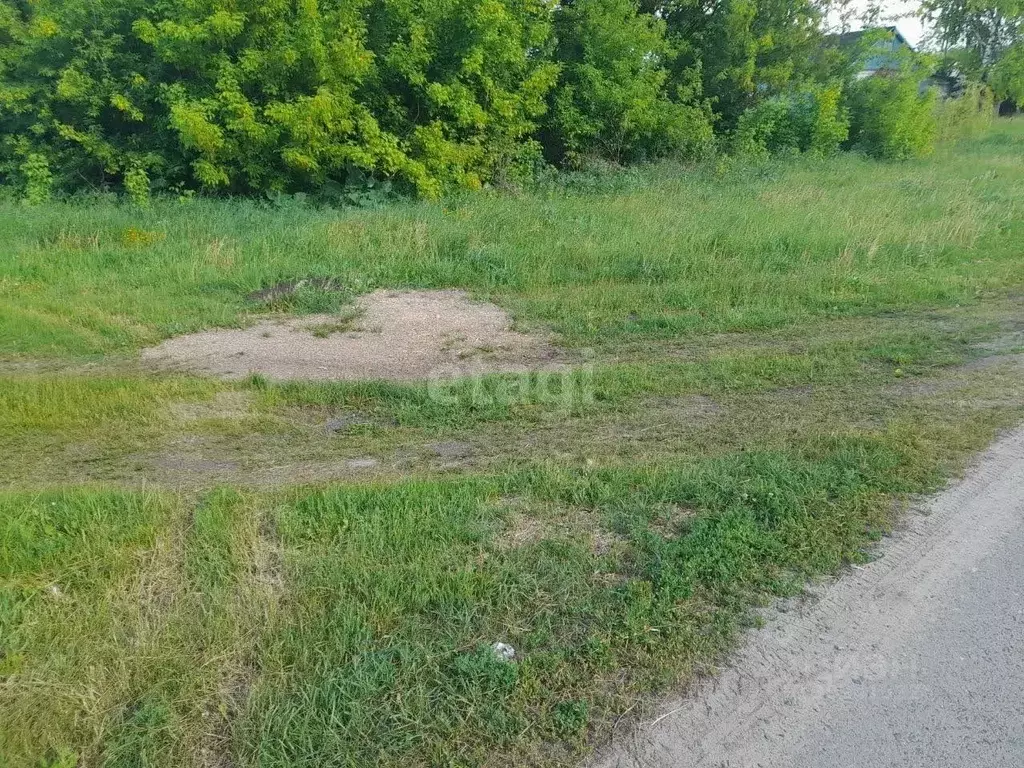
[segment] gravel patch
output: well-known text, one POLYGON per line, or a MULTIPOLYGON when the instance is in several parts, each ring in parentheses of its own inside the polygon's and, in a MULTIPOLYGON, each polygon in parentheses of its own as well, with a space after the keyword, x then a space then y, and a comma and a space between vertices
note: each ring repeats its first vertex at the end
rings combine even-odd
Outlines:
POLYGON ((558 364, 558 354, 546 339, 512 330, 509 315, 493 304, 471 301, 462 291, 378 291, 357 299, 358 318, 341 331, 324 335, 321 329, 338 322, 334 315, 263 319, 245 329, 213 329, 173 338, 142 352, 143 360, 160 367, 207 373, 234 380, 255 373, 274 380, 390 380, 403 381, 433 378, 444 379, 495 372, 519 372, 558 364))

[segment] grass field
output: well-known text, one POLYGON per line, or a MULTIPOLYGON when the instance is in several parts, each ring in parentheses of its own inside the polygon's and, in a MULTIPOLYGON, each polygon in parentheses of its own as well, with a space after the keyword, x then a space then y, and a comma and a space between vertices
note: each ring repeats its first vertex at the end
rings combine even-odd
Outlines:
POLYGON ((510 766, 571 764, 651 710, 652 695, 715 667, 767 602, 865 557, 913 496, 936 488, 999 430, 1024 418, 1020 384, 1024 346, 1024 123, 1016 120, 915 163, 881 164, 855 156, 694 169, 666 165, 603 176, 577 176, 518 197, 484 193, 439 204, 398 204, 377 210, 325 211, 296 202, 158 201, 145 211, 102 198, 29 207, 0 202, 0 686, 0 766, 510 766), (426 384, 224 381, 143 366, 138 351, 167 337, 208 327, 247 325, 266 313, 345 312, 349 298, 380 287, 463 288, 508 310, 523 330, 544 330, 585 364, 560 379, 557 394, 521 388, 514 398, 501 374, 454 387, 452 397, 437 399, 426 384), (306 290, 269 304, 246 296, 279 281, 331 277, 344 291, 306 290), (515 646, 515 661, 501 661, 490 649, 496 640, 515 646), (348 417, 350 427, 329 433, 324 422, 348 417))

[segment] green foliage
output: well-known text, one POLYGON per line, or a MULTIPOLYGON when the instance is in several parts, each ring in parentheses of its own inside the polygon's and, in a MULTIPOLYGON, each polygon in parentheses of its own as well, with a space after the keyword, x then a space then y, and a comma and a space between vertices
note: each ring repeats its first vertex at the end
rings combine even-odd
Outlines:
POLYGON ((814 103, 810 110, 809 132, 810 136, 808 150, 817 155, 833 154, 849 136, 849 117, 841 105, 842 91, 840 86, 834 85, 828 87, 816 89, 814 103))
POLYGON ((917 53, 895 41, 890 33, 880 30, 863 36, 852 56, 856 70, 875 69, 875 74, 852 82, 846 95, 851 117, 850 145, 875 157, 896 160, 922 156, 932 152, 937 142, 960 138, 984 129, 989 125, 994 108, 990 88, 968 78, 965 83, 965 73, 977 73, 971 52, 964 50, 949 52, 938 66, 934 56, 917 53), (940 99, 938 89, 930 86, 943 80, 947 83, 952 97, 940 99))
POLYGON ((241 192, 298 191, 375 176, 393 178, 406 190, 432 197, 447 189, 479 186, 509 166, 529 160, 539 152, 530 140, 558 69, 547 57, 531 55, 544 49, 550 32, 549 13, 539 0, 515 4, 496 0, 374 0, 289 3, 257 0, 147 3, 142 0, 41 0, 30 5, 4 8, 0 29, 0 177, 25 179, 21 161, 31 153, 45 151, 62 171, 61 186, 122 184, 136 200, 142 193, 144 172, 156 187, 179 186, 241 192))
POLYGON ((39 153, 30 153, 20 167, 24 180, 25 189, 24 193, 26 202, 30 204, 40 204, 50 199, 53 183, 53 179, 46 156, 39 153))
POLYGON ((136 167, 131 169, 124 174, 124 184, 125 190, 129 198, 132 202, 140 207, 148 207, 150 200, 150 180, 148 175, 144 169, 136 167))
POLYGON ((973 0, 967 3, 960 0, 924 0, 921 8, 923 16, 932 27, 935 40, 947 48, 957 49, 957 58, 966 66, 961 70, 972 79, 992 83, 999 63, 1011 48, 1024 42, 1024 2, 1020 0, 973 0))
POLYGON ((675 66, 676 78, 693 70, 700 72, 705 95, 711 99, 722 128, 733 129, 743 112, 763 96, 784 93, 813 72, 822 38, 818 25, 819 15, 813 3, 806 0, 732 0, 693 2, 686 0, 664 0, 651 3, 650 10, 666 20, 669 37, 680 52, 675 66))
POLYGON ((981 82, 984 78, 984 68, 977 51, 973 49, 957 46, 946 50, 942 52, 939 71, 945 73, 957 72, 967 80, 973 82, 981 82))
POLYGON ((853 146, 877 158, 902 160, 927 155, 934 149, 938 128, 936 113, 937 98, 933 90, 920 91, 920 77, 915 71, 909 71, 869 77, 857 82, 851 87, 849 98, 851 117, 850 141, 853 146))
POLYGON ((990 127, 993 119, 995 108, 993 93, 988 87, 977 83, 968 83, 961 94, 955 98, 949 98, 939 101, 936 106, 937 126, 937 137, 939 142, 953 140, 975 135, 990 127))
POLYGON ((749 109, 741 116, 734 138, 734 146, 739 154, 753 156, 793 152, 809 152, 821 157, 836 152, 848 136, 849 122, 841 103, 842 89, 837 83, 827 86, 811 86, 792 93, 771 98, 749 109))
POLYGON ((444 187, 477 188, 483 183, 531 165, 540 154, 532 137, 557 74, 557 67, 546 54, 550 35, 550 13, 542 0, 442 0, 378 0, 367 7, 367 46, 373 51, 375 64, 361 96, 383 127, 399 136, 411 155, 423 164, 428 176, 444 187))
POLYGON ((162 0, 40 0, 30 3, 6 3, 0 11, 0 179, 45 200, 46 189, 118 188, 143 207, 153 190, 288 194, 315 192, 332 201, 375 199, 385 179, 398 191, 426 197, 531 176, 544 159, 573 164, 592 157, 627 163, 671 154, 694 156, 710 147, 714 121, 730 128, 761 91, 780 94, 808 73, 809 53, 819 47, 812 6, 803 0, 734 0, 719 7, 627 0, 580 0, 553 8, 543 0, 309 0, 200 0, 184 3, 162 0), (58 172, 50 182, 45 176, 35 155, 44 155, 58 172))
POLYGON ((669 72, 665 65, 672 53, 665 37, 665 23, 648 14, 639 13, 634 0, 582 0, 561 6, 554 17, 557 41, 556 59, 563 64, 558 88, 554 91, 547 128, 549 153, 557 159, 577 163, 588 155, 625 163, 677 153, 692 156, 706 148, 712 139, 711 116, 707 106, 699 101, 699 82, 689 82, 686 88, 676 86, 673 99, 669 93, 669 72))
POLYGON ((1019 105, 1024 104, 1024 38, 1004 52, 992 68, 990 82, 997 99, 1002 100, 1009 99, 1019 105))
MULTIPOLYGON (((19 0, 0 7, 0 181, 31 202, 45 201, 52 192, 117 189, 140 208, 161 192, 265 195, 274 200, 307 193, 329 203, 373 205, 398 193, 433 198, 453 191, 527 181, 547 162, 577 167, 591 160, 632 163, 665 156, 698 157, 714 145, 713 129, 738 135, 738 146, 749 152, 803 151, 826 155, 845 139, 845 118, 838 87, 850 73, 840 51, 822 44, 818 10, 812 0, 726 0, 715 4, 675 0, 578 0, 552 5, 544 0, 164 0, 19 0)), ((1014 53, 993 72, 1001 92, 1015 92, 1014 53)), ((884 157, 918 153, 903 137, 872 153, 884 157)), ((893 94, 864 94, 869 101, 903 98, 893 94)))

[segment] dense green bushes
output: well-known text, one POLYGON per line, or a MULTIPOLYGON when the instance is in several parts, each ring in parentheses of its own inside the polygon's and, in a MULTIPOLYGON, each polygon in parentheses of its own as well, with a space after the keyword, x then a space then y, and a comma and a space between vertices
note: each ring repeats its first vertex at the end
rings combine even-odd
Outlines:
POLYGON ((990 79, 996 98, 1009 100, 1019 105, 1024 105, 1024 40, 1021 40, 1006 50, 1002 56, 993 65, 990 79))
POLYGON ((624 163, 679 152, 693 156, 708 147, 712 139, 712 114, 708 105, 700 101, 700 84, 694 73, 687 73, 670 85, 670 73, 666 66, 674 54, 665 36, 665 23, 651 15, 639 13, 632 0, 583 0, 561 6, 555 13, 556 61, 561 63, 560 86, 553 91, 545 141, 551 159, 577 162, 592 155, 624 163), (674 98, 668 94, 673 85, 674 98))
POLYGON ((735 137, 735 148, 740 154, 757 156, 765 154, 805 152, 821 155, 833 154, 847 138, 849 127, 848 116, 841 103, 842 91, 840 84, 833 84, 828 86, 806 87, 792 93, 773 97, 746 111, 740 118, 735 137))
POLYGON ((913 72, 881 76, 869 77, 855 83, 850 89, 851 119, 850 140, 854 146, 873 156, 885 159, 904 159, 926 155, 933 149, 937 132, 936 97, 934 90, 920 90, 920 77, 913 72))
POLYGON ((854 81, 844 90, 838 86, 805 88, 768 99, 749 109, 741 116, 732 144, 739 154, 754 156, 807 152, 819 155, 832 153, 844 146, 883 159, 905 159, 926 155, 933 149, 939 130, 940 114, 945 136, 954 137, 963 134, 967 123, 977 123, 979 114, 977 90, 971 90, 972 99, 959 99, 940 104, 934 91, 920 88, 920 78, 912 72, 895 72, 854 81))
POLYGON ((0 176, 42 196, 51 182, 59 188, 120 184, 142 197, 147 183, 240 192, 304 190, 364 182, 369 177, 392 179, 407 191, 426 196, 531 172, 542 159, 541 137, 554 160, 577 160, 595 155, 620 162, 702 150, 711 141, 711 116, 694 75, 671 75, 665 65, 674 55, 661 21, 639 12, 632 0, 580 0, 554 11, 542 0, 203 0, 189 3, 134 0, 43 0, 0 6, 0 176))
POLYGON ((140 171, 156 182, 238 191, 303 189, 371 174, 394 179, 416 194, 435 195, 447 187, 475 187, 500 169, 536 159, 540 149, 530 141, 558 71, 548 57, 532 54, 550 44, 548 9, 540 0, 378 0, 368 1, 202 0, 190 3, 131 0, 41 0, 31 5, 4 5, 0 22, 0 137, 0 174, 14 175, 30 155, 47 157, 61 187, 140 178, 140 171))
POLYGON ((753 157, 801 152, 824 155, 842 148, 856 150, 880 159, 899 160, 928 155, 937 142, 961 138, 989 125, 994 115, 993 89, 979 83, 960 83, 960 93, 950 98, 940 98, 936 79, 929 76, 936 69, 929 57, 900 48, 882 47, 887 64, 873 75, 859 78, 854 74, 866 68, 861 62, 879 56, 876 44, 887 42, 883 32, 864 36, 864 42, 844 60, 836 59, 826 71, 836 72, 839 77, 826 87, 812 82, 758 102, 741 114, 731 145, 737 153, 753 157))
POLYGON ((115 187, 143 205, 153 189, 265 193, 311 191, 342 196, 380 182, 423 197, 531 177, 541 164, 582 165, 594 159, 628 163, 669 155, 694 158, 714 147, 714 129, 743 152, 832 152, 847 139, 847 113, 851 120, 850 142, 880 157, 906 157, 927 149, 935 132, 929 97, 919 98, 909 78, 871 79, 844 90, 844 68, 820 65, 821 39, 812 5, 804 0, 729 0, 711 8, 633 0, 571 0, 552 6, 544 0, 5 0, 0 6, 0 181, 29 200, 43 200, 54 191, 115 187))
POLYGON ((139 0, 42 0, 21 10, 6 5, 3 22, 2 160, 6 174, 32 154, 48 154, 51 168, 59 168, 61 186, 121 179, 140 170, 156 181, 239 191, 303 189, 368 173, 393 178, 418 194, 435 195, 448 186, 476 187, 499 166, 513 165, 531 152, 529 140, 558 70, 551 61, 527 53, 548 44, 548 12, 540 0, 510 3, 489 0, 377 0, 373 2, 254 0, 147 3, 139 0))
POLYGON ((976 83, 968 83, 958 97, 946 99, 938 102, 936 111, 937 121, 937 140, 941 142, 963 138, 975 135, 991 126, 996 113, 995 95, 989 87, 976 83))

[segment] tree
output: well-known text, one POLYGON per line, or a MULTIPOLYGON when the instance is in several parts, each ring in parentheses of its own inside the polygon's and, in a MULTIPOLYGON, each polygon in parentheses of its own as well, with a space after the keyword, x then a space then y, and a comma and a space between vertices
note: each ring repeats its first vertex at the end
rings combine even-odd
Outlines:
POLYGON ((576 0, 562 5, 555 14, 556 60, 562 67, 558 85, 553 94, 544 138, 549 158, 572 163, 590 154, 622 163, 674 153, 693 154, 710 143, 712 132, 709 109, 700 99, 699 81, 690 77, 686 87, 671 87, 666 63, 675 55, 666 39, 664 21, 639 12, 634 0, 576 0))
POLYGON ((821 46, 820 15, 811 0, 647 0, 646 10, 666 20, 669 39, 679 52, 674 71, 678 76, 694 71, 701 73, 704 94, 710 98, 721 128, 727 130, 734 127, 744 110, 761 100, 786 91, 792 86, 810 77, 815 53, 821 46))
POLYGON ((935 40, 944 51, 963 49, 959 56, 977 78, 988 83, 993 68, 1007 50, 1024 39, 1024 0, 925 0, 922 6, 923 17, 933 25, 935 40))
POLYGON ((1024 105, 1024 41, 1019 41, 1003 52, 1002 56, 996 61, 991 70, 990 83, 996 98, 1001 101, 1008 100, 1017 105, 1024 105))
POLYGON ((459 187, 477 188, 522 158, 540 155, 534 136, 558 70, 550 58, 551 9, 541 0, 96 0, 8 0, 0 5, 0 179, 27 185, 29 168, 38 188, 44 167, 51 169, 55 187, 126 185, 141 195, 145 181, 242 193, 309 190, 375 177, 391 178, 406 190, 428 197, 459 187))

